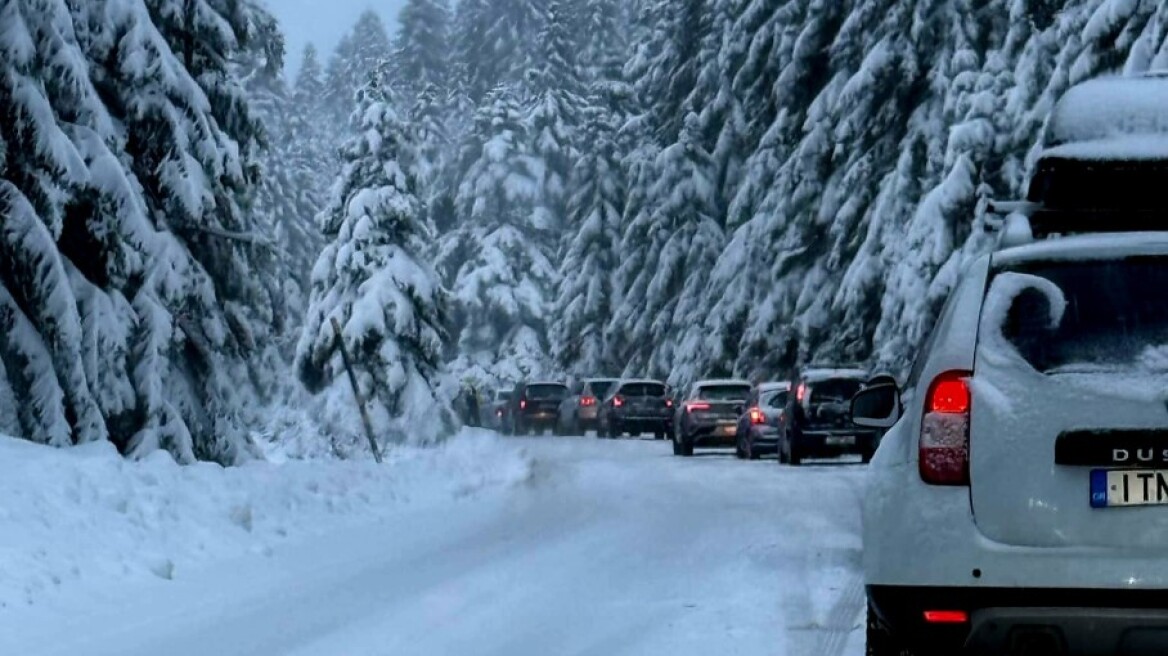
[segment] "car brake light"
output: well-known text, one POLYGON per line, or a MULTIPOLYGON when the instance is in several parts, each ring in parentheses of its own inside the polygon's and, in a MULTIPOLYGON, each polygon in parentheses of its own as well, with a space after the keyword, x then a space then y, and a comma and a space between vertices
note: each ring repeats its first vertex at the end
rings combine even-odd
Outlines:
POLYGON ((796 390, 796 399, 798 402, 802 402, 805 400, 807 393, 807 385, 804 383, 800 383, 796 390))
POLYGON ((527 402, 525 398, 521 399, 520 400, 519 405, 520 409, 525 409, 527 404, 527 402))
POLYGON ((922 480, 933 485, 965 486, 970 484, 969 467, 969 435, 971 396, 967 380, 973 373, 965 371, 950 371, 940 375, 930 385, 926 403, 926 411, 923 418, 919 443, 919 469, 922 480))
POLYGON ((938 624, 962 624, 968 622, 968 612, 959 610, 927 610, 923 612, 924 619, 927 623, 938 624))
POLYGON ((696 403, 690 403, 686 405, 686 412, 692 413, 698 411, 707 411, 710 409, 710 405, 707 403, 698 402, 696 403))
POLYGON ((502 409, 498 409, 497 411, 496 409, 496 415, 500 417, 504 416, 503 415, 503 411, 502 409))
POLYGON ((596 401, 595 397, 587 396, 582 397, 580 402, 581 406, 587 407, 595 405, 596 401))
POLYGON ((766 422, 766 418, 763 412, 758 408, 751 408, 749 412, 750 420, 752 424, 762 424, 766 422))
POLYGON ((624 399, 619 396, 614 396, 613 401, 613 407, 622 407, 624 404, 624 399))
POLYGON ((665 406, 668 408, 672 408, 674 404, 673 400, 671 399, 665 399, 665 406))

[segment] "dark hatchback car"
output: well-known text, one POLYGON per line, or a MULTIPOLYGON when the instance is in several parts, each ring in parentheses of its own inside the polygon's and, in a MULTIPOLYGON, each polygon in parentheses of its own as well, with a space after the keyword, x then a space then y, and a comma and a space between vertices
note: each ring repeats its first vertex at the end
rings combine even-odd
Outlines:
POLYGON ((782 415, 786 407, 790 384, 785 382, 767 382, 759 385, 754 391, 738 421, 736 455, 741 458, 754 460, 764 454, 777 453, 782 415))
POLYGON ((848 368, 812 367, 797 371, 791 383, 791 389, 781 423, 778 448, 779 462, 798 466, 807 458, 829 458, 847 454, 859 454, 865 463, 869 462, 878 445, 880 431, 856 427, 850 419, 850 406, 853 396, 863 388, 869 377, 865 370, 848 368))
POLYGON ((626 433, 635 437, 645 433, 652 433, 657 440, 673 436, 673 403, 663 382, 652 380, 628 380, 620 382, 611 395, 601 403, 598 415, 598 436, 616 438, 626 433))
POLYGON ((556 428, 560 404, 570 393, 566 384, 558 382, 531 382, 518 384, 512 392, 509 404, 507 432, 513 435, 540 433, 556 428))
POLYGON ((695 448, 717 448, 736 447, 738 418, 745 409, 747 401, 752 396, 753 386, 748 380, 702 380, 692 385, 685 399, 677 409, 676 436, 673 442, 674 455, 692 456, 695 448))

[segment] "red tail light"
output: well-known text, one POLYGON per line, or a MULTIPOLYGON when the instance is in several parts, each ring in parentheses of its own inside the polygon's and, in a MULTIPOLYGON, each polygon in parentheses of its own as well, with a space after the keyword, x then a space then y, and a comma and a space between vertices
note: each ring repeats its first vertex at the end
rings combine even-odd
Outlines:
POLYGON ((502 409, 498 409, 497 411, 496 409, 496 414, 498 417, 502 417, 503 415, 503 411, 502 409))
POLYGON ((969 433, 971 398, 968 379, 972 374, 966 371, 950 371, 940 375, 930 385, 923 419, 919 444, 919 469, 923 482, 936 485, 962 486, 969 485, 969 433))
POLYGON ((591 396, 586 396, 581 398, 580 405, 586 407, 594 406, 596 403, 596 398, 591 396))
POLYGON ((674 405, 673 399, 665 399, 665 404, 667 408, 672 408, 674 405))
POLYGON ((807 385, 804 383, 800 383, 796 389, 796 399, 798 402, 802 402, 805 400, 807 393, 807 385))
POLYGON ((521 398, 523 399, 520 399, 519 404, 520 409, 525 409, 527 405, 527 401, 525 398, 521 398))
POLYGON ((620 396, 613 396, 613 406, 618 408, 624 406, 624 399, 620 396))
POLYGON ((766 417, 764 413, 758 408, 751 408, 749 412, 750 420, 752 424, 762 424, 766 422, 766 417))
POLYGON ((968 622, 968 612, 959 610, 927 610, 923 612, 924 618, 927 623, 938 624, 962 624, 968 622))
POLYGON ((710 404, 702 402, 697 402, 693 403, 686 404, 686 411, 689 413, 700 411, 708 411, 710 408, 710 404))

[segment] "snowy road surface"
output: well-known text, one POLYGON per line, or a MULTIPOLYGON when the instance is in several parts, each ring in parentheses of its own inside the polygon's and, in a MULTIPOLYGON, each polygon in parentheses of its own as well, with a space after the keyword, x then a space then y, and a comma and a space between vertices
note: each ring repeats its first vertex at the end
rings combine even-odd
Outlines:
POLYGON ((227 561, 210 562, 171 581, 132 580, 82 595, 61 595, 26 608, 9 608, 0 614, 0 654, 115 656, 560 655, 771 654, 797 656, 854 656, 862 653, 858 499, 864 469, 854 464, 827 463, 794 470, 769 461, 741 462, 726 452, 683 459, 672 457, 665 442, 543 437, 518 440, 535 464, 529 482, 436 507, 409 510, 368 524, 227 561))

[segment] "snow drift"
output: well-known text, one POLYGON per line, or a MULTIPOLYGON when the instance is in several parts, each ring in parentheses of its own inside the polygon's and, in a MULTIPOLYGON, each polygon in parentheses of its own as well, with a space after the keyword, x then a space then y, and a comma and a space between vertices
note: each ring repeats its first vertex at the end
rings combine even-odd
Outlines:
POLYGON ((228 469, 207 462, 181 467, 162 451, 137 462, 124 460, 109 442, 93 443, 69 450, 60 450, 0 436, 0 610, 29 605, 64 588, 142 577, 180 578, 196 563, 254 553, 267 554, 285 544, 354 524, 382 520, 401 512, 454 503, 487 490, 515 485, 528 479, 531 468, 525 454, 484 431, 465 430, 441 446, 428 449, 402 447, 391 450, 383 467, 368 461, 329 462, 325 461, 254 462, 228 469))

